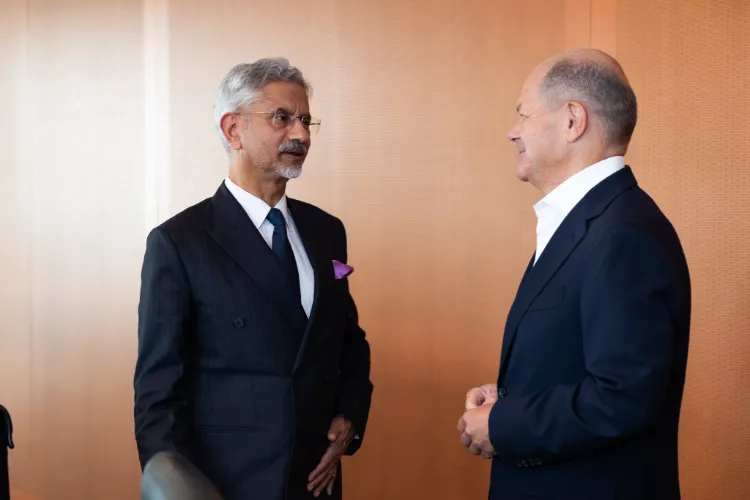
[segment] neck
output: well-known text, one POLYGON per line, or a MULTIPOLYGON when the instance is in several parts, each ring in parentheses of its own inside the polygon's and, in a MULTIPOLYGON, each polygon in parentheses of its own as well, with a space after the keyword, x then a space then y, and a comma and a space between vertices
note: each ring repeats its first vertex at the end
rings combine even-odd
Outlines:
POLYGON ((545 196, 571 177, 589 167, 599 162, 611 157, 625 155, 622 151, 614 149, 601 150, 586 152, 569 159, 560 166, 554 169, 554 174, 546 183, 541 183, 538 187, 545 196))
POLYGON ((286 186, 288 180, 274 173, 268 173, 261 169, 248 165, 242 165, 232 162, 229 173, 229 177, 231 181, 244 190, 264 201, 269 207, 274 207, 284 195, 286 186))

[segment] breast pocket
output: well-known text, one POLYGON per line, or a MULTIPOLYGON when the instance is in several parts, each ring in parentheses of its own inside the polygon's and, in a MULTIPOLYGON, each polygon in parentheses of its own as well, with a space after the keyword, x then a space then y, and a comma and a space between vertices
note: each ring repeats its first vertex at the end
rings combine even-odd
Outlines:
POLYGON ((536 311, 542 311, 556 308, 561 306, 564 301, 566 292, 564 287, 560 287, 549 290, 544 290, 541 294, 536 297, 529 307, 528 312, 536 311))

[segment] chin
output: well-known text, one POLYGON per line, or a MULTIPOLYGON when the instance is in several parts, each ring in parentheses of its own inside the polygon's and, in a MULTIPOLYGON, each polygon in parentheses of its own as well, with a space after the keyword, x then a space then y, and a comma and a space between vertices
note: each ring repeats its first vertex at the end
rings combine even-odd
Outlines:
POLYGON ((518 167, 516 172, 516 176, 520 181, 525 182, 529 182, 530 177, 529 173, 526 169, 518 167))
POLYGON ((539 166, 538 162, 534 162, 531 158, 526 155, 529 153, 525 153, 519 156, 516 167, 516 175, 519 180, 526 183, 532 183, 537 176, 538 178, 539 166))
POLYGON ((302 172, 302 165, 296 166, 279 166, 276 171, 280 177, 288 179, 292 179, 296 178, 300 176, 302 172))

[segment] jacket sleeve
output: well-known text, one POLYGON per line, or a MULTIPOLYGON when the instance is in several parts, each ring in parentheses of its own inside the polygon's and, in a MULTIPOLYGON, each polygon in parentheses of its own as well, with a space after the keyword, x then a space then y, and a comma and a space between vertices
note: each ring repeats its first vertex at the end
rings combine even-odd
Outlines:
POLYGON ((142 269, 138 329, 138 352, 134 378, 134 407, 135 435, 142 469, 152 456, 161 451, 175 451, 190 458, 189 435, 189 400, 184 379, 191 314, 191 295, 186 273, 176 248, 170 236, 163 229, 155 228, 148 236, 142 269))
POLYGON ((580 312, 585 374, 576 384, 554 386, 538 393, 516 396, 509 392, 494 405, 489 420, 490 439, 499 458, 519 461, 530 460, 534 465, 562 460, 594 452, 647 430, 656 423, 669 382, 673 360, 674 326, 669 303, 680 293, 663 251, 655 239, 630 226, 610 232, 599 241, 590 259, 586 261, 580 301, 580 312))
MULTIPOLYGON (((357 308, 349 290, 348 278, 344 280, 348 305, 348 316, 343 348, 339 369, 339 379, 337 405, 337 411, 352 422, 355 432, 355 437, 345 454, 354 454, 361 445, 366 428, 370 409, 373 386, 370 380, 370 347, 364 331, 359 325, 357 308)), ((343 224, 337 220, 343 244, 342 262, 347 263, 346 234, 343 224)))

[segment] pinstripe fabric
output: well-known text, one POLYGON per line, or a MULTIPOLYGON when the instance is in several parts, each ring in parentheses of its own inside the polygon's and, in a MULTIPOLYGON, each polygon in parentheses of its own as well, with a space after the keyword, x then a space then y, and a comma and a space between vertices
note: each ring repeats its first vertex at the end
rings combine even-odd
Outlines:
MULTIPOLYGON (((172 450, 186 454, 215 483, 227 499, 293 500, 313 497, 304 491, 308 476, 327 448, 326 432, 333 417, 343 412, 362 437, 367 423, 372 387, 369 380, 370 351, 364 332, 358 325, 356 309, 345 280, 334 280, 332 260, 346 261, 346 235, 340 220, 308 204, 289 199, 289 205, 315 272, 315 299, 309 321, 283 275, 277 259, 235 199, 222 184, 214 196, 173 217, 150 233, 144 258, 139 316, 139 350, 134 383, 136 437, 142 466, 157 451, 172 450)), ((347 453, 354 453, 362 441, 355 441, 347 453)))

